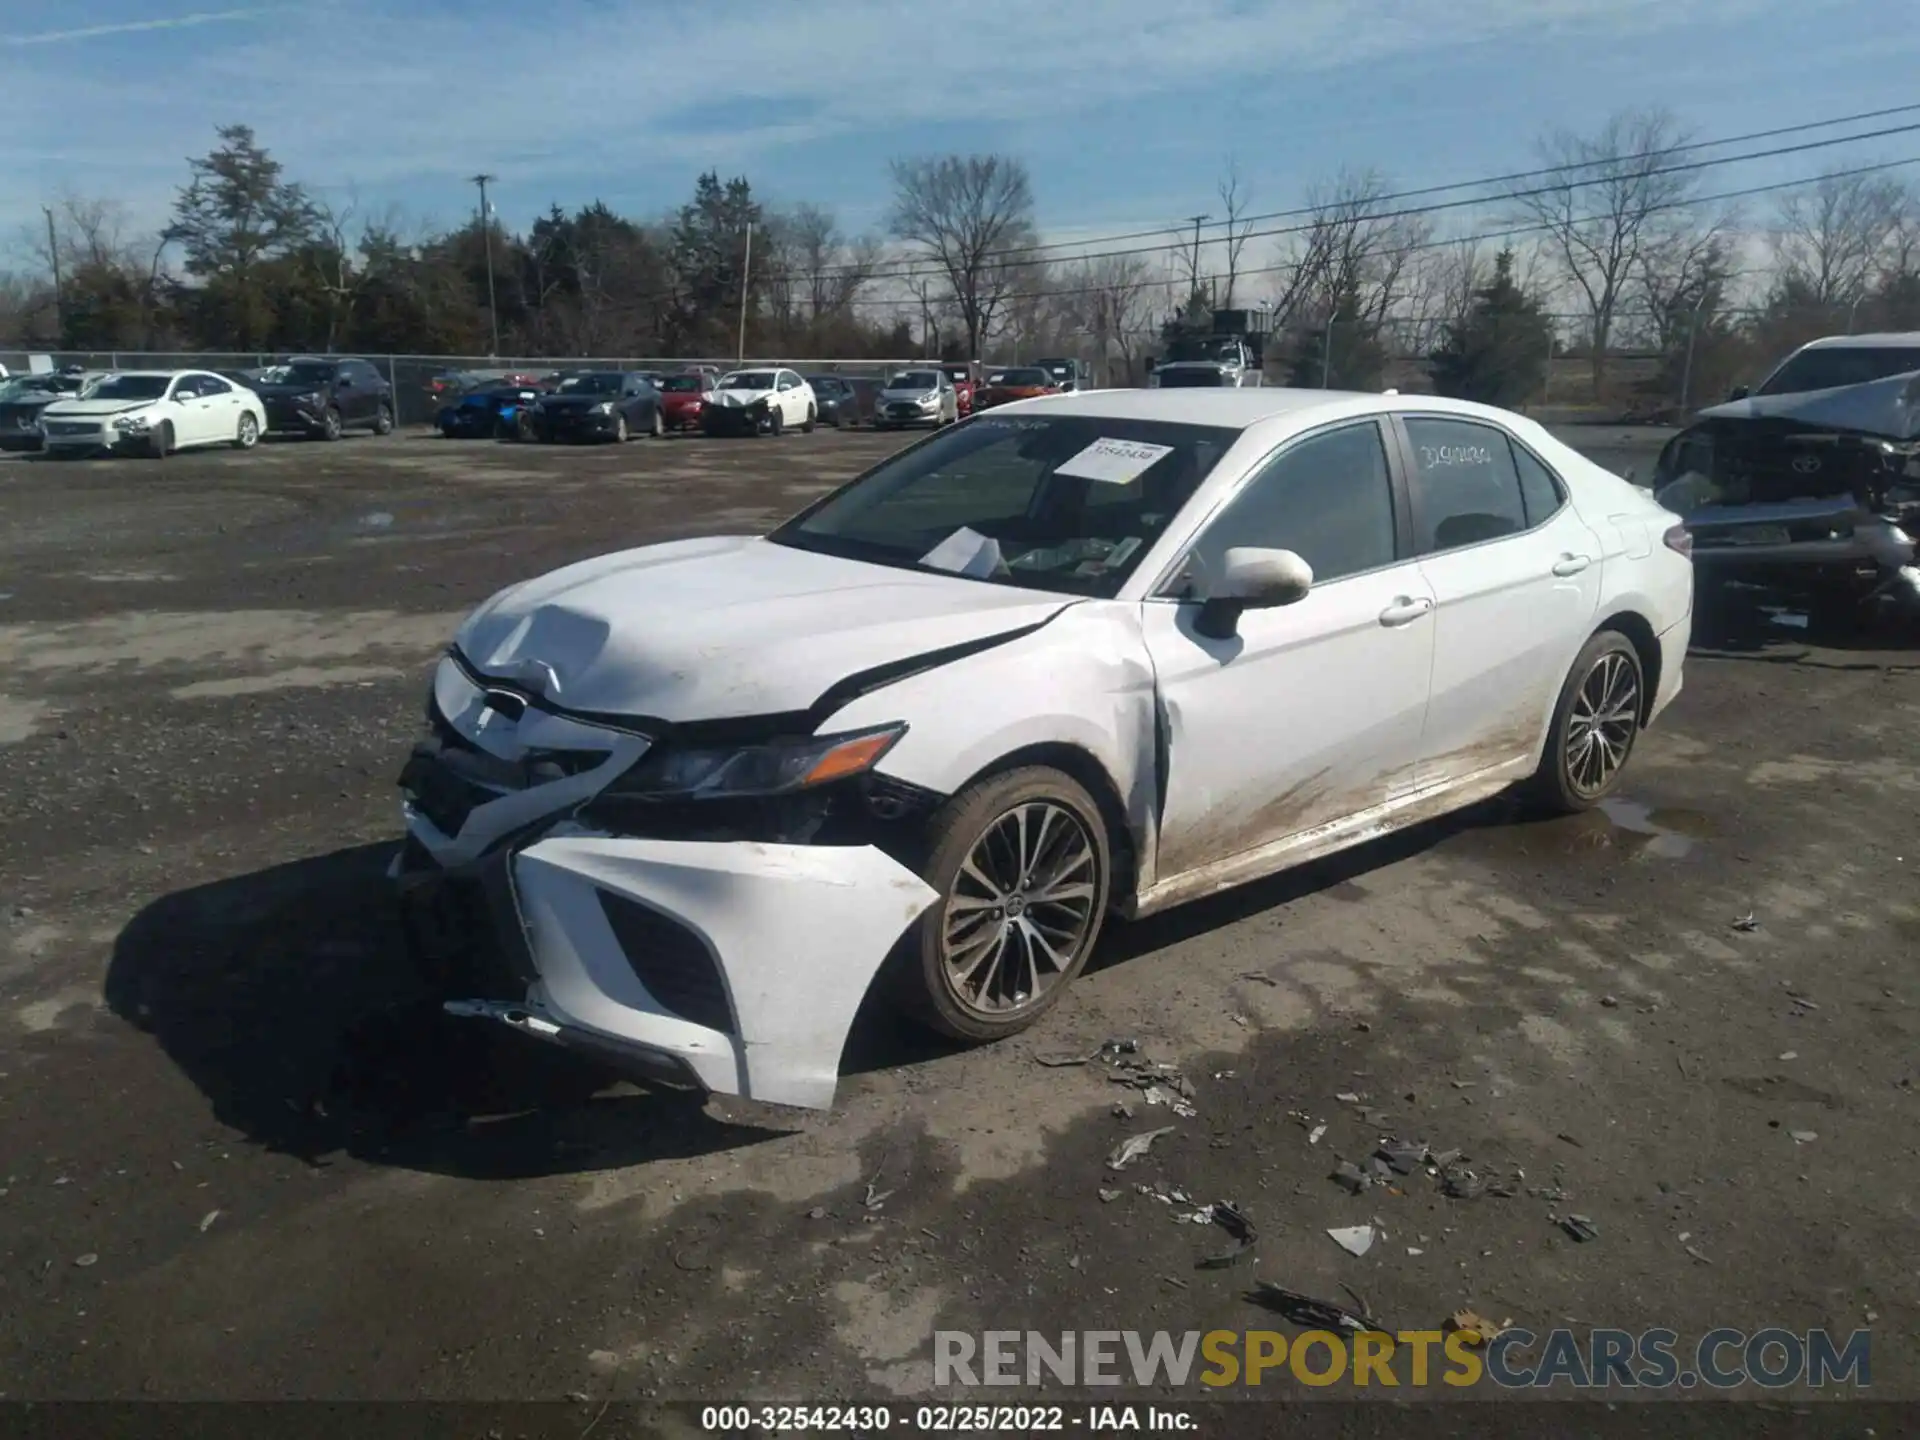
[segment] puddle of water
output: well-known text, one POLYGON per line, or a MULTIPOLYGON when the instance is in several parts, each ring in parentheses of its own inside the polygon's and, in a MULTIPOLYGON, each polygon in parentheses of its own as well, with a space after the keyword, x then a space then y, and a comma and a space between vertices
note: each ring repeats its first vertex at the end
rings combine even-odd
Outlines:
POLYGON ((1710 819, 1696 812, 1677 810, 1658 810, 1622 795, 1600 801, 1596 809, 1614 829, 1629 833, 1638 841, 1635 847, 1641 855, 1659 859, 1683 859, 1692 853, 1700 842, 1714 831, 1710 819))

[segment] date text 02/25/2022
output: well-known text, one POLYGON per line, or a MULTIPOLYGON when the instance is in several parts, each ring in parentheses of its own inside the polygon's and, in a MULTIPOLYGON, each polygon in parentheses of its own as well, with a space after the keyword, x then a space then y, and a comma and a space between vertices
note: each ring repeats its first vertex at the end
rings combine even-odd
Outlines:
POLYGON ((1125 1404, 1092 1406, 945 1404, 907 1406, 882 1404, 843 1405, 726 1405, 702 1407, 699 1426, 706 1432, 824 1433, 849 1432, 866 1434, 894 1429, 915 1433, 1010 1434, 1090 1432, 1103 1434, 1117 1431, 1192 1432, 1199 1427, 1191 1412, 1177 1408, 1125 1404))

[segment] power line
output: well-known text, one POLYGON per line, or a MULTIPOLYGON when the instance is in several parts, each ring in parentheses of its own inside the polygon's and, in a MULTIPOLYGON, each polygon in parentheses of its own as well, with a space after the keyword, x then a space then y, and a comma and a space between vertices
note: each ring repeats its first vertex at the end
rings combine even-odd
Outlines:
MULTIPOLYGON (((1706 170, 1920 131, 1920 121, 1908 124, 1728 156, 1681 161, 1636 172, 1632 178, 1637 180, 1706 170)), ((1608 183, 1618 177, 1603 174, 1584 179, 1568 179, 1553 185, 1471 196, 1394 210, 1369 210, 1362 218, 1372 223, 1420 217, 1448 211, 1539 197, 1608 183)), ((1272 238, 1307 233, 1326 223, 1324 211, 1339 208, 1338 203, 1319 207, 1306 207, 1274 214, 1320 216, 1306 223, 1246 231, 1239 239, 1272 238)), ((1178 240, 1169 243, 1076 253, 1062 259, 1089 260, 1187 251, 1192 241, 1178 240)), ((948 273, 942 267, 927 265, 919 269, 868 273, 871 280, 892 280, 921 277, 942 278, 948 273)), ((1617 156, 1592 159, 1570 168, 1595 169, 1637 157, 1617 156)), ((1484 188, 1499 182, 1491 180, 1444 187, 1428 187, 1429 191, 1462 188, 1469 184, 1484 188)), ((821 273, 853 273, 859 266, 838 266, 821 273)), ((1391 197, 1381 196, 1354 203, 1377 204, 1391 197)), ((1023 252, 988 252, 984 259, 1023 252)), ((1693 199, 1687 205, 1711 203, 1704 199, 1693 199)), ((1690 151, 1677 148, 1667 153, 1684 154, 1690 151)))
MULTIPOLYGON (((1754 142, 1845 124, 1855 124, 1920 111, 1919 102, 1755 131, 1738 135, 1562 163, 1471 180, 1394 191, 1371 197, 1372 203, 1389 203, 1466 189, 1481 189, 1568 172, 1754 142)), ((1181 223, 1072 241, 1047 242, 986 252, 995 257, 1029 254, 1086 245, 1114 244, 1131 240, 1183 234, 1192 216, 1181 223)), ((1212 222, 1209 228, 1315 215, 1318 206, 1305 206, 1212 222)), ((1224 233, 1201 243, 1222 245, 1229 237, 1224 233)), ((1166 248, 1186 249, 1185 241, 1166 248)))
MULTIPOLYGON (((1920 163, 1920 154, 1905 158, 1696 197, 1649 206, 1643 214, 1661 213, 1802 188, 1822 178, 1845 179, 1920 163)), ((1529 224, 1463 237, 1433 238, 1373 252, 1379 257, 1390 258, 1458 245, 1465 241, 1501 241, 1550 232, 1556 227, 1550 224, 1529 224)), ((996 303, 1105 293, 1110 286, 1080 286, 1007 294, 996 297, 996 303)), ((1292 267, 1285 263, 1237 272, 1239 278, 1283 273, 1292 267)), ((889 298, 854 298, 851 305, 898 306, 906 302, 889 298)), ((1178 278, 1142 282, 1142 289, 1179 285, 1178 278)))

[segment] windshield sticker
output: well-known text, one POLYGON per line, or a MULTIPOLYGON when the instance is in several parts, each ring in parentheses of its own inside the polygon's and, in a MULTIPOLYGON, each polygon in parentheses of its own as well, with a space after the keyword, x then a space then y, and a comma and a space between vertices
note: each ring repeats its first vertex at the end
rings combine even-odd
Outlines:
POLYGON ((976 418, 971 422, 972 428, 982 428, 1027 431, 1043 431, 1052 428, 1053 421, 1046 419, 1028 419, 987 415, 976 418))
POLYGON ((1173 446, 1130 441, 1103 437, 1055 468, 1054 475, 1121 485, 1129 484, 1173 450, 1173 446))
POLYGON ((989 578, 1005 570, 998 541, 962 526, 921 557, 920 564, 927 567, 975 578, 989 578))

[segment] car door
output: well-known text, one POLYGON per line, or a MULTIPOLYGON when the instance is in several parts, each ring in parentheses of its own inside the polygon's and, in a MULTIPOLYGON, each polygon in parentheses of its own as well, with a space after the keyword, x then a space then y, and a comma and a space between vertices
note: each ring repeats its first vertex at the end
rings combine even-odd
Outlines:
POLYGON ((176 376, 167 398, 170 403, 163 407, 164 416, 173 426, 175 448, 189 447, 206 443, 211 434, 211 419, 202 396, 207 393, 209 377, 198 374, 176 376))
POLYGON ((1254 850, 1387 803, 1413 789, 1432 657, 1432 595, 1411 551, 1407 505, 1382 423, 1371 419, 1334 425, 1293 440, 1263 462, 1206 527, 1163 593, 1182 595, 1233 546, 1294 549, 1314 568, 1315 580, 1305 598, 1287 606, 1244 611, 1235 637, 1213 640, 1195 629, 1200 607, 1191 600, 1159 597, 1142 602, 1143 632, 1154 667, 1165 738, 1165 776, 1155 881, 1254 850))
POLYGON ((776 371, 776 398, 784 425, 795 425, 804 420, 804 414, 797 411, 798 391, 798 377, 790 371, 776 371))
POLYGON ((1600 591, 1600 542, 1567 501, 1567 490, 1547 465, 1502 427, 1478 419, 1406 411, 1395 417, 1394 428, 1404 451, 1419 567, 1434 594, 1432 689, 1421 747, 1421 787, 1450 783, 1539 752, 1548 719, 1570 665, 1594 627, 1600 591))

